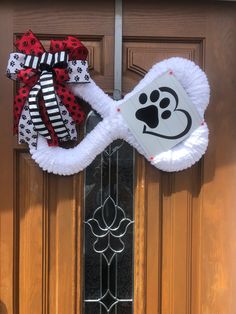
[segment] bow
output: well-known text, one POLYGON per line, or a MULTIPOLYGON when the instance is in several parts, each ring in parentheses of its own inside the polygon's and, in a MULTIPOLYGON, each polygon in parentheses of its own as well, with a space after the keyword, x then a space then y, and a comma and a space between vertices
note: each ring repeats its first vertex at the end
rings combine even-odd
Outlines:
MULTIPOLYGON (((14 80, 18 80, 25 85, 19 89, 14 102, 14 134, 19 130, 20 141, 32 144, 32 137, 37 138, 35 132, 40 134, 48 140, 49 145, 58 145, 58 141, 74 139, 75 126, 73 132, 68 125, 68 119, 80 124, 83 120, 85 115, 76 98, 66 86, 65 83, 85 83, 90 82, 90 77, 88 71, 88 64, 86 60, 88 52, 79 40, 69 35, 66 40, 52 40, 49 52, 46 52, 41 43, 31 31, 29 31, 14 43, 20 52, 10 54, 7 70, 7 76, 14 80), (28 125, 33 124, 33 128, 31 128, 31 138, 26 134, 22 130, 25 123, 24 116, 27 121, 28 125), (28 99, 28 105, 25 104, 28 99)), ((70 125, 74 125, 71 121, 70 125)), ((36 145, 34 140, 34 147, 36 145)))

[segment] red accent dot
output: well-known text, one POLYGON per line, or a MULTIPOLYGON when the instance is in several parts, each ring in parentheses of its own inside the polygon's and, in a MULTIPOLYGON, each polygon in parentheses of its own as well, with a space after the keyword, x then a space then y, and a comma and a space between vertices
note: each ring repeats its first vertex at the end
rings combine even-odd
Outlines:
POLYGON ((120 112, 121 111, 120 108, 117 108, 117 112, 120 112))
POLYGON ((169 71, 169 74, 172 75, 173 75, 173 71, 169 71))
POLYGON ((205 123, 204 120, 201 124, 202 125, 206 124, 205 123))
POLYGON ((152 156, 151 155, 150 160, 153 160, 155 158, 152 156))

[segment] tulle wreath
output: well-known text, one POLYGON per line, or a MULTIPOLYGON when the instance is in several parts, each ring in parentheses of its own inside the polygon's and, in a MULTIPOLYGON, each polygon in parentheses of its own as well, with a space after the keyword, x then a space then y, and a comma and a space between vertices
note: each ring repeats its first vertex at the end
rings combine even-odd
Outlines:
POLYGON ((60 147, 49 147, 45 139, 41 136, 39 136, 37 148, 30 149, 30 153, 35 161, 42 169, 51 173, 62 175, 71 175, 79 172, 86 168, 95 158, 99 154, 110 144, 117 139, 123 139, 135 148, 150 161, 152 165, 161 170, 170 172, 183 170, 190 167, 200 159, 207 149, 208 141, 208 128, 205 122, 200 126, 186 139, 169 150, 154 157, 151 161, 130 131, 126 123, 117 109, 121 103, 139 91, 148 84, 155 78, 163 74, 171 69, 181 84, 204 121, 204 113, 209 102, 210 90, 207 78, 204 72, 194 62, 178 57, 168 59, 164 60, 154 65, 136 87, 121 100, 115 101, 101 90, 94 81, 86 85, 72 84, 71 88, 74 94, 88 102, 96 112, 100 114, 103 119, 76 147, 68 149, 60 147))

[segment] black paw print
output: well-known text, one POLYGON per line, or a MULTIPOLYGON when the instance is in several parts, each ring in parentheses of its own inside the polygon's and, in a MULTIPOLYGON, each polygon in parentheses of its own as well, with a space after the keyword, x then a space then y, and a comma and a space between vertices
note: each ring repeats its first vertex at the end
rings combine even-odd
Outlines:
POLYGON ((192 120, 190 115, 187 111, 182 109, 178 109, 179 98, 176 92, 172 88, 164 86, 154 90, 150 93, 149 100, 147 94, 143 92, 139 96, 139 102, 142 106, 147 104, 148 106, 138 109, 135 114, 136 118, 144 123, 143 129, 143 133, 167 139, 177 139, 182 137, 189 132, 192 125, 192 120), (155 129, 159 124, 159 119, 168 120, 174 113, 181 112, 187 119, 186 125, 183 131, 178 134, 174 135, 162 134, 147 129, 147 126, 152 129, 155 129), (162 92, 164 92, 164 97, 162 96, 162 92))
POLYGON ((15 66, 15 62, 13 61, 11 61, 10 64, 11 67, 14 67, 15 66))
POLYGON ((84 78, 85 78, 86 82, 87 81, 89 80, 89 76, 86 74, 84 78))
POLYGON ((80 67, 78 67, 77 70, 78 73, 81 73, 82 72, 82 68, 80 67))
POLYGON ((62 115, 66 115, 67 113, 66 109, 65 111, 64 109, 62 112, 62 115))
POLYGON ((80 78, 77 74, 74 78, 77 83, 80 79, 80 78))
POLYGON ((71 74, 73 72, 72 68, 69 67, 68 69, 68 73, 71 74))
POLYGON ((20 124, 20 128, 23 129, 25 128, 25 125, 24 124, 20 124))
POLYGON ((15 60, 18 60, 19 59, 19 55, 15 54, 14 57, 15 60))
POLYGON ((26 133, 29 134, 31 134, 31 131, 28 129, 26 129, 26 133))
POLYGON ((82 60, 81 63, 84 67, 86 65, 86 61, 82 60))
POLYGON ((22 115, 22 119, 25 120, 28 118, 24 115, 22 115))
POLYGON ((76 60, 73 60, 72 63, 73 66, 75 66, 77 62, 76 60))
POLYGON ((160 115, 162 119, 166 119, 170 118, 172 113, 171 111, 166 108, 168 108, 170 104, 170 99, 167 97, 162 98, 159 103, 159 107, 158 109, 157 103, 160 97, 160 93, 159 90, 153 90, 150 95, 149 99, 149 103, 148 98, 148 97, 146 93, 141 93, 139 97, 139 101, 141 105, 146 105, 147 101, 149 105, 149 106, 139 109, 136 113, 136 117, 137 119, 142 121, 148 125, 148 127, 152 128, 156 128, 158 126, 159 122, 159 111, 160 109, 164 109, 164 110, 160 115))

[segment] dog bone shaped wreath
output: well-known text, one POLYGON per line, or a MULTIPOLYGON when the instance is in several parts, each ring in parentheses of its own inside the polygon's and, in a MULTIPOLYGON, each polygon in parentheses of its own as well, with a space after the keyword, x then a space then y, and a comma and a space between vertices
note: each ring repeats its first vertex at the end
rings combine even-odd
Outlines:
MULTIPOLYGON (((57 146, 51 146, 50 139, 38 132, 37 137, 37 146, 29 144, 31 156, 42 169, 51 173, 62 175, 72 175, 84 169, 110 144, 117 139, 123 139, 135 148, 150 161, 152 165, 161 170, 170 172, 183 170, 191 166, 199 160, 206 151, 208 143, 208 128, 204 120, 204 113, 209 102, 210 90, 206 75, 198 66, 191 61, 176 56, 162 61, 154 65, 136 87, 121 100, 115 101, 101 90, 88 75, 87 80, 75 81, 74 69, 70 70, 73 74, 73 78, 63 82, 63 87, 72 95, 81 98, 90 104, 94 110, 100 114, 103 119, 76 147, 67 149, 57 146), (134 120, 139 121, 142 126, 142 132, 147 134, 153 138, 163 138, 163 134, 159 134, 158 127, 162 120, 166 122, 175 113, 182 114, 183 129, 178 134, 168 135, 162 144, 177 138, 177 143, 168 145, 158 153, 151 156, 139 140, 123 113, 123 109, 129 106, 137 98, 139 103, 135 103, 134 120), (198 116, 199 123, 192 130, 188 111, 178 108, 178 102, 171 110, 168 97, 160 96, 169 94, 177 102, 177 95, 173 89, 156 86, 150 90, 150 86, 167 74, 171 74, 185 92, 198 116)), ((68 105, 63 109, 64 101, 59 109, 64 121, 63 112, 72 126, 74 118, 68 105)), ((63 124, 67 131, 66 139, 71 138, 73 131, 63 124)), ((40 84, 40 79, 44 74, 45 67, 42 67, 39 77, 34 84, 40 84)), ((55 99, 59 103, 63 98, 59 92, 55 99)), ((77 40, 77 49, 85 47, 77 40)), ((30 101, 26 99, 24 107, 30 106, 30 101)), ((172 124, 166 126, 171 134, 172 124)), ((48 126, 54 120, 50 120, 45 129, 51 130, 48 126)), ((28 114, 28 122, 32 120, 32 116, 28 114)), ((46 102, 44 98, 46 111, 48 111, 46 102)), ((49 74, 53 72, 50 67, 49 74)), ((60 72, 64 67, 59 67, 60 72)))

